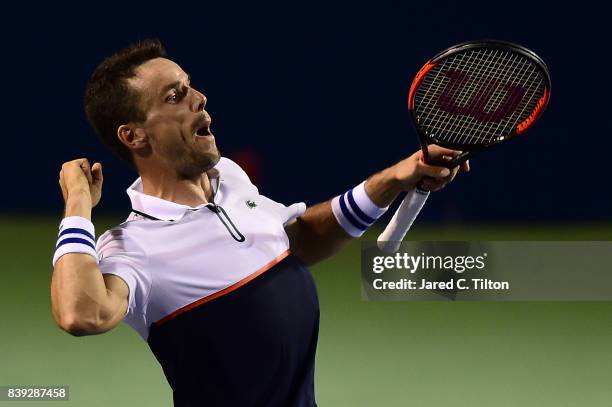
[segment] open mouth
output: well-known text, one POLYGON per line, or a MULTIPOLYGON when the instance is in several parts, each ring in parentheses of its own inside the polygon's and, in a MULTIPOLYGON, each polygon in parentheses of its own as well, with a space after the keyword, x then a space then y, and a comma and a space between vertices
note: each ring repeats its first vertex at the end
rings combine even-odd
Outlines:
POLYGON ((196 130, 195 134, 197 137, 201 137, 212 136, 212 133, 210 127, 210 123, 208 123, 204 125, 196 130))

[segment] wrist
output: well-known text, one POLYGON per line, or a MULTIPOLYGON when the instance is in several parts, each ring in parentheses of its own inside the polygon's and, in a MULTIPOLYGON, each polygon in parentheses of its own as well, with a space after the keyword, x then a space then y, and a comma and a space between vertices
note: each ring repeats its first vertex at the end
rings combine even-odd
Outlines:
POLYGON ((92 211, 91 197, 88 195, 82 194, 76 193, 78 194, 70 194, 66 202, 65 209, 64 217, 75 216, 79 216, 89 220, 91 220, 91 209, 92 211))
POLYGON ((368 178, 365 184, 365 191, 372 201, 379 207, 388 207, 404 189, 402 184, 396 174, 394 167, 390 167, 368 178))

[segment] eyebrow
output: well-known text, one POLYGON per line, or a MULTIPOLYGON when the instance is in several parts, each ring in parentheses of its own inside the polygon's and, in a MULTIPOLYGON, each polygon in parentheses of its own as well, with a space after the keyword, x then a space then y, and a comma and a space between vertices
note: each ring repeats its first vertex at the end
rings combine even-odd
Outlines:
MULTIPOLYGON (((182 84, 182 81, 176 81, 166 85, 162 88, 161 95, 164 96, 169 90, 174 89, 178 87, 182 84)), ((191 80, 191 77, 188 73, 187 75, 187 83, 189 84, 191 80)))

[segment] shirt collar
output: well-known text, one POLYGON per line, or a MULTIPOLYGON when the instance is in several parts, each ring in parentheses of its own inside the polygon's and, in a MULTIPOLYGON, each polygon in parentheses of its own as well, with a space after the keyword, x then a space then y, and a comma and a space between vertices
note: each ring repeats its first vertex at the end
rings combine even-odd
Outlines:
MULTIPOLYGON (((200 209, 208 204, 203 204, 196 207, 191 207, 187 205, 180 204, 160 198, 145 194, 143 191, 142 181, 139 176, 126 191, 130 199, 132 205, 132 209, 158 219, 166 221, 176 221, 181 219, 187 211, 200 209)), ((214 190, 218 191, 218 184, 220 180, 218 169, 212 167, 207 173, 213 185, 214 190)))

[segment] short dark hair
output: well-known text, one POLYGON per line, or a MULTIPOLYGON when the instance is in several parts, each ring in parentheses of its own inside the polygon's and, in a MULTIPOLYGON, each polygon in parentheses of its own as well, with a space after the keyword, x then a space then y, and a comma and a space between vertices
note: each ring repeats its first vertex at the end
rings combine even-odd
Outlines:
POLYGON ((136 68, 149 60, 161 57, 166 57, 166 50, 158 39, 146 39, 133 44, 105 59, 96 68, 87 82, 85 90, 84 107, 89 122, 102 142, 121 158, 133 164, 131 152, 117 137, 117 128, 121 125, 131 121, 143 121, 147 118, 139 105, 139 93, 128 84, 128 79, 134 77, 136 68))

